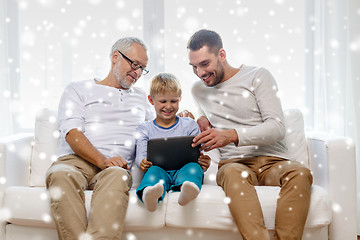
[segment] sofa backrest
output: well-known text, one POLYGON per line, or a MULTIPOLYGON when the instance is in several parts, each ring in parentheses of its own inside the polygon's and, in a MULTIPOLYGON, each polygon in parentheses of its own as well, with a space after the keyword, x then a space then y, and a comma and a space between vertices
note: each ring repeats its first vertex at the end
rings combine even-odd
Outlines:
MULTIPOLYGON (((56 110, 43 109, 36 114, 34 141, 30 164, 30 173, 29 186, 45 186, 45 181, 46 173, 50 165, 57 159, 56 155, 56 151, 59 141, 58 123, 56 110)), ((289 109, 284 111, 286 134, 285 141, 289 151, 289 154, 293 159, 302 163, 308 167, 309 165, 309 161, 307 148, 304 129, 303 115, 298 109, 289 109)), ((142 174, 139 169, 133 169, 134 185, 137 185, 141 179, 142 174)), ((213 165, 217 165, 218 159, 216 159, 216 154, 212 154, 213 165)))

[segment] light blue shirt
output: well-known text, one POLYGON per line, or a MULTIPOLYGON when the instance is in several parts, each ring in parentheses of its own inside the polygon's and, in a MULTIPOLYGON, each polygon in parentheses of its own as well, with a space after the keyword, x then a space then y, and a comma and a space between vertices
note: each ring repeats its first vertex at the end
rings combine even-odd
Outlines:
POLYGON ((182 118, 177 117, 177 122, 168 128, 165 128, 158 125, 154 120, 145 122, 139 125, 137 129, 136 144, 136 157, 135 161, 136 165, 140 168, 140 164, 143 158, 147 158, 147 140, 155 138, 175 137, 182 136, 196 136, 201 132, 199 127, 197 123, 193 119, 185 117, 180 117, 182 118))

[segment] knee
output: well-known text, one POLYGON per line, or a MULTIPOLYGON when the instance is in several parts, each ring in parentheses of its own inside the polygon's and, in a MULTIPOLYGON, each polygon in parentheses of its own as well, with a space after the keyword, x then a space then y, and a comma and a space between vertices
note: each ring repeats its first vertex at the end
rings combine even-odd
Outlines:
POLYGON ((85 178, 82 175, 82 174, 73 167, 68 165, 62 164, 58 164, 53 166, 49 169, 47 173, 46 182, 47 188, 48 188, 54 185, 85 185, 82 183, 86 182, 85 178))
POLYGON ((131 186, 132 184, 132 178, 129 172, 126 170, 120 167, 111 167, 104 169, 100 174, 98 181, 104 181, 115 182, 118 184, 124 183, 123 184, 131 186))
POLYGON ((143 179, 146 179, 146 181, 152 184, 156 184, 160 180, 164 180, 166 173, 166 171, 161 168, 157 166, 151 166, 148 170, 144 175, 143 179))
POLYGON ((188 174, 192 176, 198 175, 202 175, 204 174, 202 169, 200 165, 198 163, 192 162, 193 163, 189 163, 184 166, 185 169, 187 173, 188 174))
POLYGON ((253 172, 248 168, 238 163, 228 163, 220 168, 217 178, 219 182, 220 178, 224 181, 228 181, 231 183, 249 183, 253 185, 258 185, 257 177, 256 176, 254 172, 253 172))
POLYGON ((157 166, 151 166, 146 173, 155 173, 162 172, 165 171, 161 168, 157 166))
POLYGON ((82 174, 74 168, 70 166, 61 164, 57 164, 50 168, 47 174, 46 182, 46 186, 49 192, 50 198, 52 202, 60 201, 65 193, 74 193, 76 194, 82 192, 85 188, 86 184, 86 180, 82 174))
POLYGON ((289 181, 294 180, 301 182, 303 184, 307 183, 310 185, 312 184, 313 180, 313 178, 311 172, 307 167, 303 166, 299 166, 291 170, 287 176, 286 176, 285 180, 289 181))

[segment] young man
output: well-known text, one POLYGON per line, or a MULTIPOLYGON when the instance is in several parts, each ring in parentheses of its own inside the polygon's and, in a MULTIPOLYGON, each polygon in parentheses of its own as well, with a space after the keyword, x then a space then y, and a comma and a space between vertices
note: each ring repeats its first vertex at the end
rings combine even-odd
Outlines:
POLYGON ((229 207, 231 213, 242 237, 247 240, 270 239, 267 230, 264 225, 262 210, 255 190, 254 185, 280 186, 281 190, 277 204, 274 239, 301 239, 309 207, 312 178, 310 171, 300 163, 290 160, 283 139, 285 135, 284 119, 280 100, 277 95, 277 86, 275 80, 267 70, 263 68, 247 66, 243 64, 236 68, 231 66, 227 61, 221 38, 216 32, 208 30, 201 30, 192 35, 188 43, 189 59, 194 72, 201 80, 195 83, 192 90, 193 96, 204 114, 198 120, 202 133, 195 137, 193 146, 204 144, 201 149, 209 150, 220 147, 221 159, 217 176, 217 182, 224 190, 226 194, 231 200, 229 207))
MULTIPOLYGON (((178 202, 182 207, 191 201, 196 198, 200 191, 203 181, 204 173, 210 165, 210 158, 201 153, 198 163, 190 162, 178 170, 165 170, 157 166, 152 166, 151 162, 147 160, 147 143, 148 139, 169 137, 198 135, 200 131, 198 124, 191 118, 181 118, 176 115, 178 111, 181 98, 181 90, 180 83, 174 75, 166 73, 161 73, 154 76, 151 82, 149 100, 154 107, 156 114, 156 119, 140 124, 137 131, 139 136, 136 141, 136 163, 145 174, 137 190, 138 197, 143 201, 147 209, 151 212, 156 210, 158 201, 162 200, 167 192, 171 190, 176 191, 181 191, 178 202)), ((173 159, 166 159, 167 162, 173 159)))
POLYGON ((59 128, 61 135, 58 151, 59 159, 48 169, 47 184, 51 198, 51 209, 60 240, 89 239, 121 239, 122 232, 128 203, 128 192, 132 184, 132 180, 129 171, 135 156, 135 140, 134 133, 139 123, 153 118, 153 113, 150 105, 147 101, 145 92, 138 88, 132 87, 141 75, 147 73, 146 67, 148 60, 146 45, 138 38, 122 38, 113 45, 110 55, 111 61, 111 68, 107 77, 101 81, 94 79, 70 83, 65 89, 59 104, 59 128), (93 189, 90 214, 88 221, 86 212, 84 190, 93 189))

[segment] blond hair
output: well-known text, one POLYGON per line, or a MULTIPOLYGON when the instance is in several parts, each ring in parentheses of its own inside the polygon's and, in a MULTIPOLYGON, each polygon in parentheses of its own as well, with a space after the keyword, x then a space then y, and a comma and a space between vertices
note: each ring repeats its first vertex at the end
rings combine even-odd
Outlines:
POLYGON ((151 81, 150 92, 150 96, 153 97, 158 94, 163 94, 167 92, 175 93, 179 96, 177 97, 181 97, 182 92, 180 83, 176 77, 172 74, 168 73, 159 73, 153 77, 151 81))

